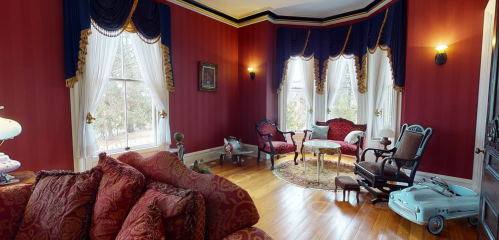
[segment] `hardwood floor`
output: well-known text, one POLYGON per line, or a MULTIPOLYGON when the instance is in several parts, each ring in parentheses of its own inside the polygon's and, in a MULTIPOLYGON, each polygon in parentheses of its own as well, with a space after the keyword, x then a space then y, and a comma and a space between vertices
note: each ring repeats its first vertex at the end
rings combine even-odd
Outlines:
MULTIPOLYGON (((300 239, 304 240, 313 239, 340 239, 344 240, 391 239, 436 239, 469 240, 476 239, 476 228, 468 224, 466 219, 446 221, 442 232, 438 235, 433 235, 428 232, 425 226, 415 224, 401 217, 395 213, 384 203, 379 203, 375 206, 370 203, 371 197, 367 191, 362 190, 357 204, 354 191, 346 202, 342 202, 342 192, 312 190, 298 187, 287 183, 275 177, 270 169, 270 160, 261 160, 258 164, 255 158, 245 158, 243 168, 236 164, 231 164, 228 160, 224 162, 224 166, 220 166, 216 160, 216 165, 207 163, 215 174, 225 177, 248 191, 255 203, 261 218, 256 226, 268 233, 273 239, 280 240, 300 239)), ((342 162, 355 162, 354 158, 342 155, 342 162)), ((275 162, 291 160, 294 154, 280 159, 275 162)), ((337 160, 336 156, 325 157, 337 160)))

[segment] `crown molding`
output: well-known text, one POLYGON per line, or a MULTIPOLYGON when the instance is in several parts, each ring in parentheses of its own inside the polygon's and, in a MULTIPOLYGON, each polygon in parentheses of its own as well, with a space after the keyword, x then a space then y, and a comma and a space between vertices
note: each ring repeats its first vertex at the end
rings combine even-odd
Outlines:
POLYGON ((268 21, 277 24, 312 26, 322 27, 368 17, 373 13, 382 8, 391 2, 397 0, 375 0, 365 8, 323 18, 317 18, 293 16, 283 16, 275 14, 273 8, 264 8, 242 15, 238 18, 232 16, 193 0, 165 0, 167 1, 188 9, 234 27, 239 28, 265 21, 268 21))

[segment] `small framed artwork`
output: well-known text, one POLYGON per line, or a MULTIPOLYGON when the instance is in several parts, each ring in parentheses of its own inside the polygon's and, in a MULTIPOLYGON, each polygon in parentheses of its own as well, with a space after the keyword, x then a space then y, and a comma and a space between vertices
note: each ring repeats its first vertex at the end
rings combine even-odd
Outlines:
POLYGON ((199 65, 199 91, 212 92, 218 92, 218 66, 219 65, 210 63, 204 62, 200 62, 199 65))

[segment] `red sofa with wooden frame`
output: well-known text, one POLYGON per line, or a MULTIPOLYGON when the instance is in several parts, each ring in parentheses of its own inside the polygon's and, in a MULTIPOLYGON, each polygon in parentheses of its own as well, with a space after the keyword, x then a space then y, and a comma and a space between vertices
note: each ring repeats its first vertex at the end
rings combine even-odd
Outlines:
MULTIPOLYGON (((329 126, 328 134, 327 135, 327 139, 310 139, 311 135, 306 133, 313 131, 309 130, 304 130, 304 137, 302 143, 304 143, 307 141, 325 141, 337 143, 341 146, 341 154, 354 155, 356 158, 357 163, 360 158, 360 154, 366 146, 365 137, 367 126, 367 124, 356 124, 351 121, 341 118, 334 118, 336 119, 331 119, 325 122, 321 122, 317 121, 316 124, 318 126, 329 126), (352 131, 363 131, 359 136, 358 134, 358 139, 357 143, 353 144, 348 143, 344 141, 345 137, 352 131), (307 135, 309 136, 307 140, 307 135)), ((301 149, 302 155, 302 160, 304 160, 303 157, 303 144, 301 149)))

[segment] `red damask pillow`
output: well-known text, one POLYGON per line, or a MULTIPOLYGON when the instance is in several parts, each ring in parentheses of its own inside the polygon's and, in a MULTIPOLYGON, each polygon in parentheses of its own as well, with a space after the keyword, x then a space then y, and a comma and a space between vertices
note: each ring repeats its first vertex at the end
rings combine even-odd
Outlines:
POLYGON ((168 239, 177 239, 200 240, 204 239, 205 217, 205 213, 204 200, 201 194, 197 190, 177 188, 171 185, 157 182, 153 182, 148 185, 146 191, 137 202, 129 214, 118 236, 123 236, 141 217, 147 206, 155 201, 160 210, 163 221, 165 236, 168 239))
POLYGON ((90 220, 97 191, 103 173, 101 167, 96 167, 88 171, 81 173, 76 173, 65 170, 41 171, 37 173, 35 183, 31 189, 32 193, 27 204, 21 225, 15 240, 34 239, 62 239, 66 240, 77 239, 88 239, 90 224, 90 220))
POLYGON ((5 187, 0 188, 0 240, 9 240, 14 239, 17 232, 21 223, 26 206, 28 202, 31 192, 30 190, 34 183, 30 183, 28 184, 21 184, 5 187))
POLYGON ((165 240, 165 236, 161 212, 156 200, 152 200, 152 202, 148 200, 141 203, 137 202, 137 203, 133 208, 125 221, 126 227, 123 227, 117 236, 116 240, 142 239, 151 240, 165 240))
POLYGON ((92 217, 92 224, 90 232, 90 238, 94 240, 108 240, 115 239, 122 226, 129 211, 141 195, 145 185, 146 180, 142 173, 130 166, 106 155, 106 153, 99 154, 99 161, 98 166, 102 167, 104 173, 101 181, 99 187, 92 217))

